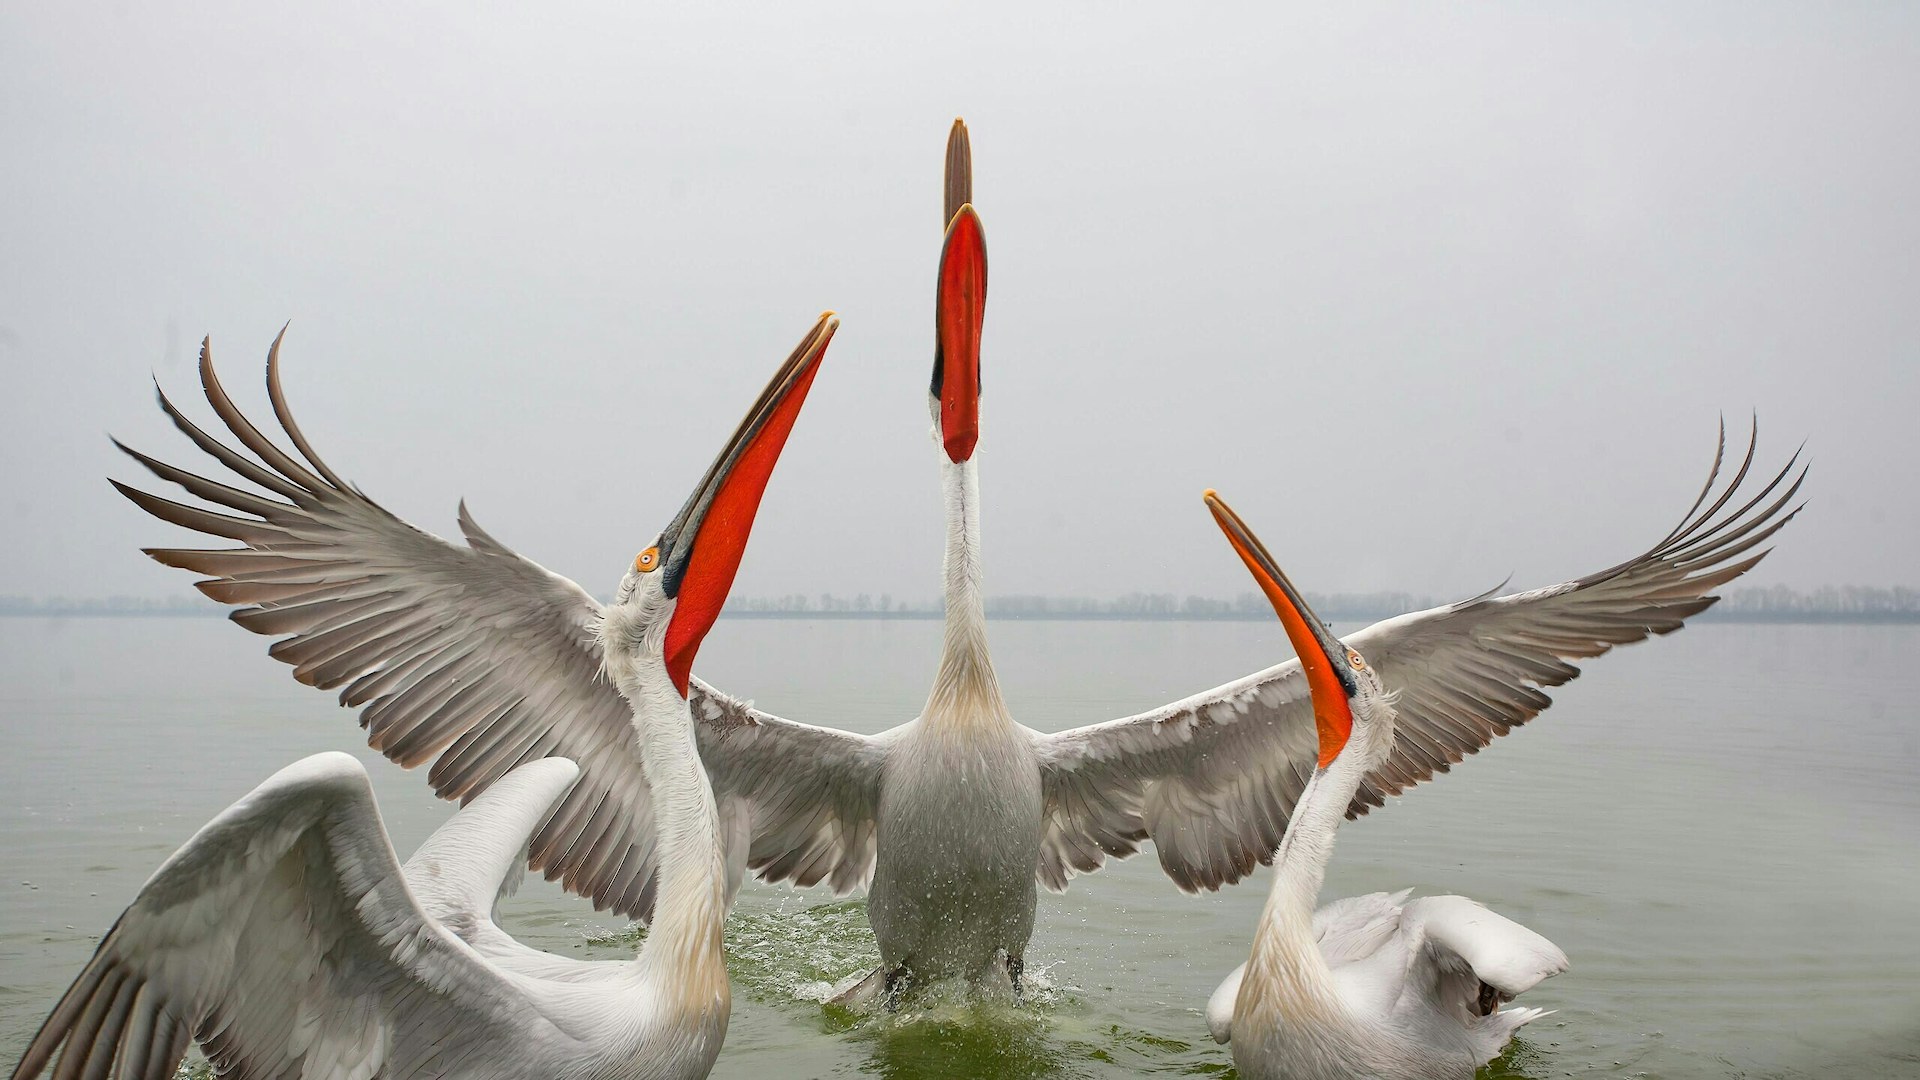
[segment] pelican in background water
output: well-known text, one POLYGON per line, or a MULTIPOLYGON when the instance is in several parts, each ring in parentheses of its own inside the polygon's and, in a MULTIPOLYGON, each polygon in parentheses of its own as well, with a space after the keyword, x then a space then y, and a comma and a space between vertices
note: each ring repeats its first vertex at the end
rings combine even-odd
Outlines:
MULTIPOLYGON (((529 839, 580 773, 571 760, 533 755, 456 814, 403 867, 397 862, 362 766, 344 753, 320 754, 284 769, 202 829, 149 880, 29 1045, 13 1080, 35 1078, 60 1054, 54 1076, 172 1078, 190 1040, 199 1042, 221 1076, 662 1080, 707 1076, 725 1038, 732 999, 721 946, 729 883, 714 796, 698 759, 687 695, 692 661, 731 588, 763 491, 838 323, 824 315, 766 389, 678 515, 623 575, 614 603, 594 614, 594 634, 608 677, 631 705, 624 740, 651 791, 658 869, 653 927, 634 961, 576 961, 522 946, 497 926, 491 911, 506 879, 516 879, 529 839)), ((313 474, 285 458, 282 473, 318 488, 332 472, 289 430, 313 474)))
POLYGON ((1226 979, 1207 1004, 1207 1021, 1216 1040, 1232 1043, 1235 1066, 1249 1080, 1343 1080, 1362 1076, 1380 1080, 1470 1080, 1478 1067, 1496 1056, 1519 1027, 1546 1013, 1500 1005, 1569 966, 1563 952, 1541 936, 1459 895, 1407 899, 1408 891, 1345 898, 1315 910, 1339 823, 1369 773, 1383 764, 1394 746, 1395 696, 1358 651, 1332 637, 1245 523, 1211 490, 1204 501, 1276 611, 1296 651, 1309 691, 1318 745, 1317 765, 1297 798, 1276 857, 1269 899, 1257 925, 1250 960, 1226 979))
MULTIPOLYGON (((733 874, 848 893, 870 883, 868 909, 885 965, 876 976, 1018 980, 1040 885, 1055 890, 1152 840, 1162 868, 1182 891, 1218 890, 1271 859, 1318 756, 1312 708, 1296 659, 1144 714, 1047 735, 1016 723, 1003 699, 986 642, 978 467, 980 356, 987 278, 984 232, 971 202, 970 142, 958 121, 948 139, 944 243, 936 283, 936 349, 930 400, 946 509, 944 647, 921 716, 874 737, 784 720, 693 679, 689 693, 733 874)), ((267 651, 359 713, 369 743, 405 768, 431 763, 427 779, 442 798, 469 799, 521 762, 555 754, 579 761, 583 777, 533 836, 529 865, 604 909, 647 920, 657 893, 651 800, 617 687, 601 675, 589 625, 599 606, 575 584, 517 555, 459 509, 464 548, 414 529, 333 476, 294 475, 202 363, 207 402, 253 458, 200 431, 162 394, 161 407, 201 450, 280 499, 243 492, 130 450, 154 474, 243 517, 169 501, 115 482, 124 494, 160 519, 246 545, 238 549, 147 549, 157 561, 209 575, 197 585, 250 631, 281 638, 267 651)), ((1351 638, 1400 701, 1391 749, 1363 777, 1346 812, 1355 817, 1450 767, 1549 706, 1546 689, 1577 677, 1574 661, 1675 629, 1716 600, 1711 591, 1759 563, 1767 540, 1793 516, 1798 454, 1754 496, 1736 504, 1754 463, 1757 429, 1735 474, 1719 493, 1725 428, 1706 485, 1678 526, 1644 553, 1601 572, 1530 592, 1480 597, 1375 623, 1351 638)), ((270 357, 267 390, 279 425, 303 448, 270 357)))

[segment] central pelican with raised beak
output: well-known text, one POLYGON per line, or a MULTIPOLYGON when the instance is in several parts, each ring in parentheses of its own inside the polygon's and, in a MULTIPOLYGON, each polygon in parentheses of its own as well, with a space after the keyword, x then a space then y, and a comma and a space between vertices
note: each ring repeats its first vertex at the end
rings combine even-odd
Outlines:
POLYGON ((1338 825, 1368 774, 1383 764, 1394 746, 1395 698, 1359 651, 1333 637, 1245 523, 1211 490, 1204 501, 1273 606, 1298 656, 1309 689, 1318 749, 1317 764, 1295 803, 1277 856, 1270 896, 1256 928, 1251 959, 1227 978, 1208 1003, 1207 1021, 1217 1041, 1232 1043, 1235 1066, 1249 1080, 1346 1080, 1355 1076, 1385 1080, 1470 1080, 1478 1067, 1496 1056, 1519 1027, 1545 1013, 1500 1005, 1568 967, 1565 955, 1547 939, 1461 896, 1437 896, 1407 901, 1408 891, 1349 897, 1315 910, 1338 825))

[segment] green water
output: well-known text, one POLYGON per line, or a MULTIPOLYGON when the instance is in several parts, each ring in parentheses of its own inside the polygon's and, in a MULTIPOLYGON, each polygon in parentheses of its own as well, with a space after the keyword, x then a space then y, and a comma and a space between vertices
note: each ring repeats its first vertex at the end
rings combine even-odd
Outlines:
MULTIPOLYGON (((1443 778, 1342 829, 1325 896, 1403 887, 1471 895, 1554 939, 1574 965, 1523 1000, 1558 1012, 1532 1026, 1486 1077, 1920 1077, 1920 692, 1920 628, 1707 625, 1593 661, 1543 717, 1443 778)), ((0 619, 0 834, 0 1064, 11 1060, 107 926, 157 862, 222 806, 295 756, 357 745, 352 717, 263 657, 264 642, 216 619, 0 619)), ((1104 1077, 1230 1074, 1229 1055, 1207 1037, 1201 1009, 1219 979, 1244 959, 1267 876, 1203 898, 1179 895, 1147 854, 1076 881, 1066 895, 1043 894, 1029 965, 1042 984, 1026 1007, 980 1006, 935 995, 896 1015, 864 1016, 820 1004, 832 989, 869 970, 877 957, 859 900, 750 884, 728 929, 736 1009, 715 1077, 1104 1077)), ((1010 703, 1023 723, 1049 730, 1136 712, 1251 670, 1287 652, 1278 629, 1257 624, 993 623, 992 636, 1010 703)), ((722 622, 699 659, 704 677, 793 718, 875 732, 916 712, 938 646, 936 623, 722 622)), ((637 932, 538 881, 507 905, 507 927, 535 946, 585 958, 630 956, 637 932)), ((406 852, 449 812, 413 777, 364 752, 398 847, 406 852)))

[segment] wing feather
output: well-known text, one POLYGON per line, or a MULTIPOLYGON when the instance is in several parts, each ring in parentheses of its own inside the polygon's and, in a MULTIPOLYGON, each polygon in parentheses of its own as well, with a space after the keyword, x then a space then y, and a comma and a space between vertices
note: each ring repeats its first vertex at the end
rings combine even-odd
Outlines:
MULTIPOLYGON (((223 1076, 408 1074, 419 1056, 438 1053, 439 1032, 462 1031, 452 1064, 509 1059, 514 1044, 549 1037, 557 1028, 521 985, 491 968, 419 907, 393 854, 363 769, 346 754, 312 756, 283 770, 215 818, 162 865, 115 924, 30 1043, 12 1077, 27 1080, 52 1066, 54 1078, 172 1077, 192 1036, 223 1076)), ((457 882, 478 880, 459 850, 441 849, 435 858, 457 882)), ((517 858, 484 849, 479 878, 517 858)), ((552 770, 520 782, 542 781, 550 801, 555 776, 552 770)), ((523 810, 517 835, 523 838, 533 821, 523 810)), ((495 845, 513 846, 512 835, 489 835, 495 845)))
MULTIPOLYGON (((1602 655, 1617 646, 1672 632, 1717 600, 1709 593, 1763 560, 1767 542, 1796 515, 1806 471, 1798 452, 1751 497, 1735 502, 1756 461, 1757 424, 1738 468, 1715 495, 1727 451, 1723 424, 1709 477, 1681 522, 1648 551, 1606 570, 1544 589, 1475 598, 1378 622, 1347 639, 1398 696, 1394 745, 1385 762, 1366 777, 1347 812, 1352 818, 1451 767, 1550 706, 1547 689, 1575 679, 1580 669, 1571 662, 1602 655)), ((1297 661, 1288 662, 1143 715, 1040 737, 1047 819, 1038 879, 1052 889, 1153 838, 1164 870, 1183 890, 1218 889, 1271 858, 1318 753, 1309 698, 1297 661)))
MULTIPOLYGON (((603 674, 592 626, 602 608, 580 586, 520 556, 483 529, 462 501, 457 518, 465 546, 443 540, 399 519, 347 482, 321 458, 294 418, 283 390, 278 337, 268 355, 266 381, 275 419, 300 459, 282 450, 240 410, 221 385, 205 343, 198 370, 207 403, 239 448, 208 434, 159 391, 159 407, 192 443, 260 495, 115 443, 148 472, 219 509, 188 506, 115 481, 116 490, 159 519, 247 546, 229 549, 149 548, 147 554, 164 564, 209 575, 196 586, 217 602, 240 606, 230 617, 251 632, 278 639, 267 650, 305 684, 337 692, 342 705, 359 709, 368 744, 405 768, 431 763, 426 778, 440 797, 467 801, 525 761, 559 755, 580 763, 581 781, 541 822, 528 852, 531 867, 605 907, 642 920, 650 915, 656 864, 649 792, 640 769, 629 706, 603 674)), ((694 681, 692 700, 717 796, 743 799, 756 823, 751 843, 764 876, 852 888, 871 873, 871 831, 856 815, 871 814, 880 760, 866 738, 780 721, 694 681), (807 758, 818 749, 824 755, 810 772, 807 758)))
POLYGON ((799 723, 768 715, 695 679, 692 683, 702 697, 697 734, 702 755, 717 793, 740 800, 749 820, 751 843, 745 865, 763 880, 805 887, 824 882, 839 896, 870 882, 875 849, 873 825, 885 755, 884 742, 873 737, 799 723))

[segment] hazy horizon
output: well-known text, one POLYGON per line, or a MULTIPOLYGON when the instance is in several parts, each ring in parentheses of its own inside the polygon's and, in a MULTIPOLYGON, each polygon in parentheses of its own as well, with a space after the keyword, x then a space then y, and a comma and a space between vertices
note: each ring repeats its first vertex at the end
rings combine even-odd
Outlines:
POLYGON ((990 4, 948 9, 793 5, 752 12, 576 5, 524 10, 157 8, 85 2, 0 8, 0 114, 8 133, 0 239, 0 353, 10 384, 1 427, 0 593, 187 596, 193 576, 151 564, 136 549, 188 539, 113 494, 107 475, 176 497, 107 444, 107 431, 171 463, 219 474, 153 407, 150 374, 203 423, 191 362, 203 333, 242 407, 269 419, 258 377, 270 338, 291 317, 284 359, 292 409, 328 463, 402 518, 447 537, 460 496, 492 534, 600 595, 671 515, 758 388, 822 308, 845 319, 769 493, 735 594, 936 594, 942 520, 926 407, 943 140, 955 114, 969 120, 990 257, 981 449, 987 591, 1007 596, 1238 595, 1247 581, 1198 499, 1219 487, 1308 591, 1469 596, 1509 576, 1517 589, 1563 580, 1635 555, 1668 530, 1704 480, 1720 415, 1736 452, 1756 411, 1766 474, 1807 440, 1810 505, 1743 585, 1915 584, 1920 506, 1906 475, 1919 396, 1920 7, 1626 4, 1548 15, 1532 7, 1101 11, 990 4))
MULTIPOLYGON (((1920 589, 1829 585, 1806 593, 1786 586, 1744 586, 1736 583, 1716 591, 1717 602, 1696 617, 1736 622, 1920 623, 1920 589)), ((1272 622, 1270 601, 1258 591, 1245 591, 1231 597, 1134 593, 1114 597, 989 595, 983 599, 988 620, 1231 620, 1272 622)), ((729 596, 722 612, 746 618, 940 618, 945 607, 939 595, 900 597, 862 592, 849 595, 790 593, 778 596, 729 596)), ((0 594, 0 617, 176 616, 180 617, 227 616, 232 609, 187 592, 160 597, 40 597, 0 594)), ((1366 623, 1463 599, 1393 591, 1329 594, 1309 592, 1305 595, 1318 616, 1339 623, 1366 623)))

